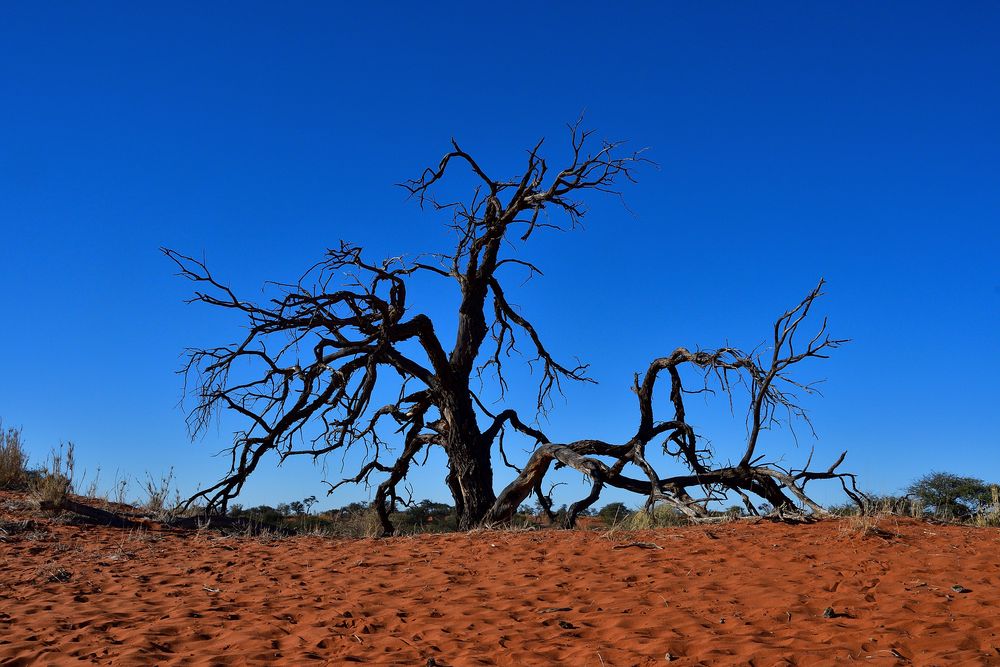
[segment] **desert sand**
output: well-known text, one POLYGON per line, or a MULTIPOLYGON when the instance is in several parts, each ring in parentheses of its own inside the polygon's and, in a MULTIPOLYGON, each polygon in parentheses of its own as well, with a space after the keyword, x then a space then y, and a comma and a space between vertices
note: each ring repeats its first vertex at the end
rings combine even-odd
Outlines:
POLYGON ((224 536, 208 531, 122 530, 29 516, 16 496, 0 493, 0 665, 99 663, 112 665, 373 664, 412 665, 556 665, 596 666, 728 664, 1000 664, 1000 625, 995 588, 1000 581, 1000 531, 888 518, 875 530, 856 520, 828 520, 809 525, 740 522, 635 532, 596 530, 487 531, 381 539, 337 539, 307 536, 271 540, 224 536))

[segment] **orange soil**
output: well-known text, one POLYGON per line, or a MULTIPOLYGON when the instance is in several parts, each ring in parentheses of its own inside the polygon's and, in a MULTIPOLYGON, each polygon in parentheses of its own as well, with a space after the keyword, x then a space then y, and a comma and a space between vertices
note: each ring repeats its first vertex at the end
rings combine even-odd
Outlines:
MULTIPOLYGON (((0 665, 95 663, 121 665, 180 664, 202 665, 263 664, 529 665, 620 666, 676 664, 1000 664, 1000 625, 995 588, 1000 581, 1000 531, 884 519, 880 526, 893 535, 865 534, 854 521, 828 521, 806 526, 744 523, 609 534, 593 531, 492 532, 358 540, 299 537, 270 542, 200 533, 125 531, 40 520, 31 531, 0 533, 0 665), (627 546, 638 541, 658 544, 663 550, 627 546), (832 619, 822 616, 828 606, 837 613, 832 619), (955 583, 970 591, 954 593, 955 583)), ((0 494, 0 521, 24 519, 6 494, 0 494)))

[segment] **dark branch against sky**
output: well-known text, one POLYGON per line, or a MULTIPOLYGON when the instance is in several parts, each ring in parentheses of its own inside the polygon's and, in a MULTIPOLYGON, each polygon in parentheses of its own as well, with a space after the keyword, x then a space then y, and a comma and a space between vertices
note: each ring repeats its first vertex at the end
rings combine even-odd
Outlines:
MULTIPOLYGON (((60 440, 75 440, 80 463, 106 479, 175 467, 183 486, 212 481, 227 462, 208 457, 229 444, 230 423, 212 424, 194 445, 187 440, 178 370, 184 348, 235 339, 234 321, 183 305, 189 289, 156 249, 165 245, 195 253, 242 292, 259 291, 262 280, 295 281, 306 266, 344 238, 386 258, 447 247, 449 233, 433 210, 418 208, 395 183, 419 176, 458 140, 493 174, 517 174, 528 150, 542 137, 558 153, 566 124, 580 115, 607 140, 624 140, 658 163, 625 192, 626 207, 613 196, 592 202, 582 231, 534 236, 527 257, 546 272, 504 296, 526 313, 561 359, 580 358, 599 385, 575 385, 554 404, 544 431, 616 439, 633 420, 632 374, 680 345, 754 347, 779 313, 825 275, 830 329, 853 342, 815 372, 826 379, 823 400, 808 403, 819 440, 799 443, 826 460, 849 448, 851 468, 868 488, 891 492, 932 468, 1000 479, 994 378, 1000 363, 989 353, 1000 330, 1000 224, 1000 45, 1000 10, 990 3, 804 7, 798 4, 690 8, 532 5, 499 12, 466 4, 401 7, 143 6, 78 3, 47 7, 5 6, 0 19, 0 272, 5 298, 0 344, 6 381, 0 385, 0 417, 22 426, 36 460, 60 440)), ((320 471, 290 463, 248 486, 249 503, 308 496, 323 490, 320 471)), ((746 439, 742 416, 691 401, 715 439, 746 439)), ((430 280, 413 287, 432 315, 451 308, 430 280)), ((415 496, 441 498, 440 474, 415 477, 415 496)), ((788 433, 774 435, 791 456, 801 457, 788 433)), ((458 181, 447 186, 456 199, 469 194, 458 181)))

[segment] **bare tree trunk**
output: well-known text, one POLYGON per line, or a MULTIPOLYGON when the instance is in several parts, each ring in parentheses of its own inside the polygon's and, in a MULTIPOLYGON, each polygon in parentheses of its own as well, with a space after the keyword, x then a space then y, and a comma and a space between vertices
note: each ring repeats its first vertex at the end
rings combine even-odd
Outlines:
POLYGON ((486 442, 481 435, 467 385, 444 401, 442 415, 447 427, 445 447, 449 462, 448 484, 454 498, 460 530, 467 530, 479 525, 496 501, 493 485, 493 472, 491 462, 491 442, 486 442))
POLYGON ((474 443, 470 447, 466 440, 450 443, 447 449, 451 467, 451 478, 455 481, 452 490, 456 506, 458 513, 459 530, 467 530, 479 525, 497 500, 493 488, 493 473, 488 450, 484 451, 474 443))

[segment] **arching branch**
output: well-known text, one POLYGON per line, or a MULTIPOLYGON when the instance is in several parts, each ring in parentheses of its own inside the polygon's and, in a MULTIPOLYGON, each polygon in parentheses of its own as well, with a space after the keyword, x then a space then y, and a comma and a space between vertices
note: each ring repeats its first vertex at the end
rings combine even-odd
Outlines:
POLYGON ((752 459, 761 431, 780 420, 776 411, 782 407, 790 417, 806 418, 804 409, 796 402, 795 388, 811 388, 792 379, 788 369, 810 358, 825 358, 825 352, 847 342, 826 336, 826 320, 804 348, 794 349, 794 337, 824 285, 822 280, 799 305, 780 316, 775 325, 774 349, 767 358, 728 347, 712 351, 693 351, 680 347, 670 355, 654 360, 641 378, 637 374, 634 389, 638 400, 639 422, 635 435, 619 446, 589 439, 566 444, 546 443, 536 449, 519 476, 501 493, 488 518, 497 522, 509 520, 511 513, 556 461, 586 475, 592 482, 591 493, 572 507, 567 523, 572 524, 578 512, 596 501, 604 487, 610 486, 646 495, 648 504, 665 503, 693 518, 707 516, 710 502, 723 499, 725 492, 734 492, 752 509, 747 493, 763 498, 780 512, 796 512, 795 500, 817 516, 825 511, 804 492, 809 480, 839 479, 847 495, 860 504, 862 497, 853 474, 837 472, 846 455, 842 454, 826 471, 808 471, 809 464, 797 472, 752 459), (713 379, 721 390, 732 396, 735 384, 749 388, 748 436, 741 462, 736 466, 713 467, 710 451, 699 449, 694 428, 686 421, 681 370, 686 366, 699 369, 706 383, 713 379), (689 470, 685 475, 660 476, 646 455, 646 446, 655 438, 665 436, 663 451, 689 470), (659 422, 655 419, 654 395, 657 381, 664 370, 671 380, 670 403, 673 409, 672 419, 659 422), (623 470, 630 465, 643 473, 645 480, 623 475, 623 470), (690 495, 697 488, 698 496, 690 495))

